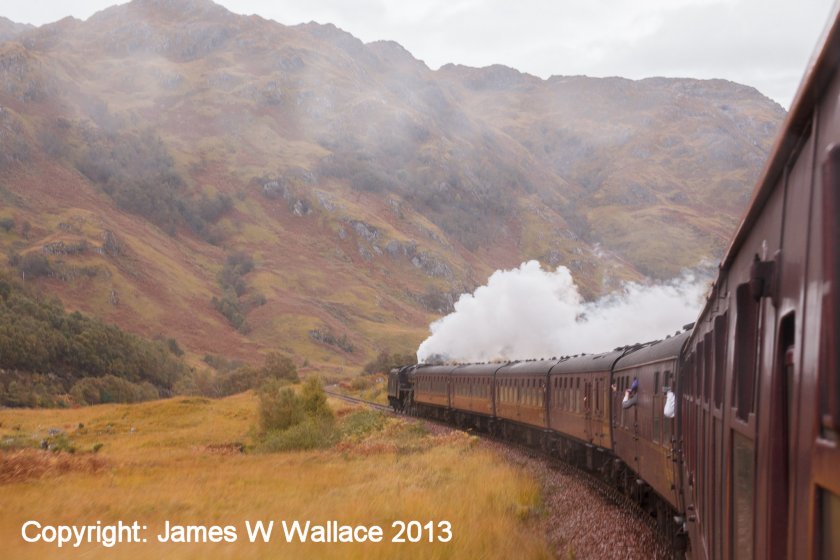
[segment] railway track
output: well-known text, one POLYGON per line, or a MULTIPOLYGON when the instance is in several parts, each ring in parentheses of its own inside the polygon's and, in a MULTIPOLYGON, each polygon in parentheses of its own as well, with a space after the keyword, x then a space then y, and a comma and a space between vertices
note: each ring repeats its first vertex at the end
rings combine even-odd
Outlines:
POLYGON ((395 414, 389 406, 358 398, 325 389, 325 392, 328 396, 349 402, 354 404, 358 404, 370 407, 370 408, 391 414, 395 414))
MULTIPOLYGON (((573 476, 585 483, 591 490, 607 503, 628 512, 638 519, 654 533, 658 536, 662 550, 670 550, 666 538, 659 532, 655 521, 631 496, 624 493, 592 473, 545 453, 540 449, 471 429, 466 432, 477 435, 486 440, 498 443, 516 450, 527 457, 541 461, 551 469, 566 475, 573 476)), ((420 419, 456 430, 460 429, 448 423, 418 416, 397 415, 389 406, 354 397, 329 390, 325 390, 327 395, 350 403, 369 407, 391 415, 420 419)))

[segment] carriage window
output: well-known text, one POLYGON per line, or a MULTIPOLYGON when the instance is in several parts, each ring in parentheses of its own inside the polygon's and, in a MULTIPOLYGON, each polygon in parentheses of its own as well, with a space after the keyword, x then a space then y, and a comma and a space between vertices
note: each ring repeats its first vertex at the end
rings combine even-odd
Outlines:
MULTIPOLYGON (((672 418, 665 418, 663 413, 663 437, 662 441, 666 444, 670 443, 671 437, 671 428, 673 420, 672 418)), ((664 378, 663 383, 663 390, 666 386, 671 391, 675 393, 675 389, 672 385, 672 373, 669 371, 665 371, 663 375, 664 378)), ((663 403, 663 409, 664 407, 664 401, 663 403)), ((667 399, 667 392, 666 397, 667 399)))
POLYGON ((565 379, 560 377, 559 382, 560 389, 559 392, 559 407, 561 410, 565 409, 565 379))
POLYGON ((711 395, 711 383, 713 371, 713 364, 712 355, 713 347, 712 332, 708 332, 704 338, 704 347, 705 352, 704 357, 704 378, 703 393, 704 401, 708 402, 711 395))
POLYGON ((737 315, 736 320, 734 365, 735 369, 733 377, 734 391, 734 400, 733 404, 737 406, 736 416, 740 419, 746 421, 750 413, 754 412, 754 401, 757 347, 758 343, 758 329, 759 307, 750 294, 749 284, 738 285, 736 292, 737 315))
POLYGON ((840 497, 836 494, 824 489, 820 489, 819 493, 820 511, 820 524, 822 529, 820 537, 820 558, 826 560, 840 558, 840 497))
POLYGON ((657 396, 659 390, 660 372, 656 371, 654 375, 654 408, 652 412, 652 439, 656 442, 660 441, 660 433, 661 421, 663 414, 663 404, 664 400, 657 396))
POLYGON ((595 400, 594 398, 595 404, 594 402, 595 410, 596 412, 600 411, 600 380, 596 380, 595 383, 595 400))
POLYGON ((732 557, 740 559, 753 559, 753 505, 755 471, 754 458, 754 442, 733 429, 732 452, 732 469, 733 483, 731 501, 731 529, 732 557))
POLYGON ((715 318, 714 325, 714 404, 717 409, 722 406, 724 395, 724 372, 725 364, 724 360, 726 344, 726 314, 715 318))
POLYGON ((571 381, 567 377, 564 381, 564 404, 563 406, 564 410, 569 411, 571 408, 571 402, 570 389, 571 381))
POLYGON ((695 398, 699 401, 702 395, 702 389, 704 385, 705 361, 705 340, 698 341, 696 348, 696 366, 694 371, 692 393, 695 398))
POLYGON ((693 384, 695 355, 693 351, 686 359, 686 366, 683 370, 682 392, 685 397, 690 396, 690 389, 693 384))
MULTIPOLYGON (((823 250, 823 260, 822 264, 826 277, 826 284, 831 286, 822 302, 824 313, 822 331, 823 339, 820 344, 818 384, 820 398, 819 403, 820 425, 821 435, 836 445, 840 436, 840 393, 839 367, 836 344, 830 337, 840 332, 840 296, 836 287, 840 284, 840 252, 836 250, 823 250)), ((840 149, 835 144, 828 152, 822 164, 822 204, 824 212, 822 238, 826 240, 840 240, 840 221, 837 217, 840 213, 840 189, 838 189, 838 177, 840 177, 840 149)))

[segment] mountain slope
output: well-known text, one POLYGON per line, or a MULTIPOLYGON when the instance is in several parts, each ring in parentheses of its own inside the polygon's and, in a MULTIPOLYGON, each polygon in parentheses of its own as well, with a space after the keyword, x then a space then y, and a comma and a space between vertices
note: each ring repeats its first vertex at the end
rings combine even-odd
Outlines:
POLYGON ((384 348, 410 349, 423 338, 429 320, 447 310, 458 293, 480 284, 491 271, 535 257, 550 266, 567 265, 590 298, 627 279, 662 278, 718 256, 736 223, 784 111, 751 88, 722 81, 557 77, 545 81, 501 66, 477 69, 449 65, 434 72, 394 42, 363 43, 331 25, 309 24, 289 27, 254 16, 239 16, 205 0, 136 0, 103 11, 83 22, 71 18, 30 30, 0 24, 0 85, 0 218, 0 247, 14 255, 43 254, 52 264, 35 280, 68 304, 145 335, 174 337, 197 358, 210 352, 252 361, 266 349, 279 349, 340 374, 384 348))

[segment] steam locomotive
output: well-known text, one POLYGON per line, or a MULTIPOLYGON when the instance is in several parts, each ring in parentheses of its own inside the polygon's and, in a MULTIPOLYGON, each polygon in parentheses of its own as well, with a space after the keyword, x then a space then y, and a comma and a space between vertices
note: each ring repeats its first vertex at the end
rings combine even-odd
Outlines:
POLYGON ((654 517, 661 530, 694 558, 840 558, 840 238, 840 19, 836 4, 831 22, 807 71, 741 223, 721 263, 719 273, 697 322, 666 339, 616 349, 602 354, 497 363, 454 365, 412 365, 391 371, 387 384, 392 407, 529 443, 599 474, 635 499, 654 517), (668 400, 673 398, 674 416, 665 413, 668 400), (629 389, 634 402, 624 402, 629 389))

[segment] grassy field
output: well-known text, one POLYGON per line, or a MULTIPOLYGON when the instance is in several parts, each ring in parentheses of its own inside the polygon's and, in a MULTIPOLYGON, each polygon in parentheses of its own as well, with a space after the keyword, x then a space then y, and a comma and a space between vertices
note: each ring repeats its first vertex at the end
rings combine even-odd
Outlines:
MULTIPOLYGON (((221 400, 179 398, 133 405, 106 405, 64 410, 0 410, 0 546, 4 558, 144 558, 148 557, 217 558, 548 558, 538 483, 465 434, 392 418, 378 422, 378 429, 348 436, 328 450, 266 454, 252 452, 257 400, 250 392, 221 400), (137 522, 149 528, 141 533, 149 542, 106 547, 99 544, 66 545, 60 550, 53 544, 23 542, 20 526, 30 519, 45 525, 87 525, 137 522), (382 543, 350 544, 286 543, 280 520, 319 523, 335 520, 343 524, 381 525, 386 537, 382 543), (235 526, 238 539, 235 543, 159 543, 156 538, 166 523, 235 526), (451 522, 453 537, 449 543, 391 543, 393 521, 451 522), (276 521, 270 543, 249 543, 245 521, 276 521), (59 447, 75 449, 58 453, 37 449, 44 438, 59 447)), ((339 418, 352 413, 348 405, 331 402, 339 418)))

